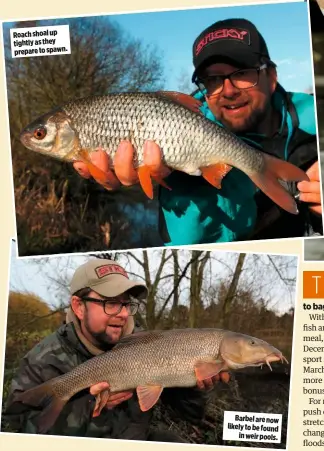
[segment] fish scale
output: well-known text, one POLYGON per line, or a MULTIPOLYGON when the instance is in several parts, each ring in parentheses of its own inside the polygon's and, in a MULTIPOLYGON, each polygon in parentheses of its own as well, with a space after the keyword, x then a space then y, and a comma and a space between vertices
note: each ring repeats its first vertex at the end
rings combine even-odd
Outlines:
POLYGON ((181 334, 179 331, 153 332, 147 336, 139 337, 133 341, 133 336, 128 343, 127 339, 110 352, 98 356, 77 367, 65 375, 58 378, 53 388, 59 397, 70 397, 79 391, 98 382, 109 381, 112 392, 128 390, 138 385, 144 385, 149 382, 157 382, 166 387, 179 384, 183 386, 191 386, 195 384, 194 364, 198 359, 210 358, 218 355, 219 347, 224 331, 219 332, 211 341, 210 330, 187 330, 181 334), (190 340, 191 345, 187 347, 186 340, 190 340), (167 353, 169 349, 173 349, 171 356, 167 353), (181 367, 178 366, 181 358, 181 367), (62 382, 64 386, 62 391, 62 382))
MULTIPOLYGON (((73 126, 77 131, 81 146, 88 149, 102 148, 109 154, 112 163, 120 140, 130 140, 136 151, 137 166, 143 164, 143 149, 145 140, 153 140, 161 147, 164 161, 167 165, 181 169, 194 163, 196 171, 199 167, 209 165, 213 156, 212 164, 228 159, 232 160, 235 152, 235 162, 239 165, 246 164, 246 153, 247 145, 236 137, 220 127, 215 128, 215 124, 199 115, 180 105, 154 93, 129 93, 87 98, 65 104, 62 109, 72 121, 73 126), (96 118, 99 125, 96 129, 96 118), (115 129, 119 133, 111 133, 115 129), (139 129, 143 133, 138 133, 139 129), (139 128, 138 124, 142 124, 139 128)), ((253 159, 250 164, 258 168, 262 163, 258 151, 248 157, 253 159)))

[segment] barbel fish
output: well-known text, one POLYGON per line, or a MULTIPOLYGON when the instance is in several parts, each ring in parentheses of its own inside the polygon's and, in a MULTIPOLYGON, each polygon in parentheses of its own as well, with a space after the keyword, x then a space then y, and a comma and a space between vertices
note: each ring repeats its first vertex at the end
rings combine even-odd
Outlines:
POLYGON ((107 176, 90 161, 89 154, 101 148, 109 155, 110 167, 114 169, 114 157, 121 140, 129 140, 135 148, 134 166, 137 170, 141 186, 148 197, 153 198, 152 179, 164 186, 168 187, 162 177, 148 166, 144 166, 144 154, 143 149, 145 140, 152 140, 160 146, 164 164, 173 169, 197 176, 201 175, 216 188, 221 188, 222 180, 233 166, 247 174, 257 187, 282 208, 296 215, 298 210, 294 199, 278 180, 289 181, 296 181, 308 180, 306 173, 290 163, 271 156, 251 147, 245 142, 223 127, 204 117, 199 108, 201 103, 190 95, 170 91, 140 93, 121 93, 89 97, 68 102, 35 120, 23 130, 20 136, 21 142, 29 149, 67 162, 80 161, 85 162, 91 174, 107 188, 107 176))
POLYGON ((39 432, 44 433, 54 424, 62 409, 72 396, 100 382, 108 381, 110 389, 97 397, 94 412, 98 415, 109 398, 109 394, 129 390, 136 390, 141 411, 146 411, 152 408, 157 402, 164 388, 169 387, 191 387, 204 380, 212 377, 223 371, 227 371, 266 364, 271 368, 270 362, 287 361, 280 351, 263 340, 227 330, 205 328, 207 329, 182 329, 139 332, 124 338, 111 350, 88 360, 67 373, 52 379, 15 396, 17 401, 27 404, 44 407, 38 421, 39 432))

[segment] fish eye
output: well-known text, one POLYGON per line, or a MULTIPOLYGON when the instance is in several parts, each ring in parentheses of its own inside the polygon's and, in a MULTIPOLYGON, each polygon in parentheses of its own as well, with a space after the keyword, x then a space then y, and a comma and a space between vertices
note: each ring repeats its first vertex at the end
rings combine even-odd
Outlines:
POLYGON ((255 345, 255 341, 253 340, 251 340, 250 343, 251 345, 255 345))
POLYGON ((35 129, 33 135, 36 139, 40 140, 44 139, 47 133, 46 128, 44 127, 39 127, 35 129))

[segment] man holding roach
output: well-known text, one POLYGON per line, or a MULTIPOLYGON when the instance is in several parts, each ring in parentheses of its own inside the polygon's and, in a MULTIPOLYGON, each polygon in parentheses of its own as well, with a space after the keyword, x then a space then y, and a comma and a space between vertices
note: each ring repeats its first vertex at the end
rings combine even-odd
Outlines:
MULTIPOLYGON (((56 332, 44 339, 25 355, 21 362, 18 372, 13 379, 2 421, 7 423, 12 431, 23 433, 37 433, 46 405, 38 406, 27 405, 16 401, 16 397, 20 393, 67 372, 91 358, 111 349, 124 337, 134 332, 134 318, 140 303, 147 297, 147 288, 143 283, 130 280, 126 270, 116 261, 93 258, 76 270, 70 284, 71 299, 66 321, 56 332)), ((67 402, 54 424, 46 433, 52 435, 92 437, 173 442, 183 442, 184 440, 171 431, 151 430, 152 415, 152 409, 146 412, 140 410, 136 392, 130 391, 111 394, 100 413, 94 396, 107 392, 109 385, 108 381, 103 381, 77 394, 67 402)), ((182 419, 197 423, 203 417, 206 400, 204 390, 212 387, 219 379, 228 383, 229 375, 226 371, 219 376, 197 383, 197 387, 191 389, 183 388, 164 389, 160 400, 174 408, 182 419)))
MULTIPOLYGON (((145 164, 158 179, 163 178, 170 190, 162 185, 159 189, 160 221, 160 233, 165 245, 174 245, 225 242, 250 239, 262 239, 309 236, 315 233, 322 234, 322 213, 314 104, 314 96, 304 93, 289 93, 278 83, 276 65, 271 59, 264 38, 252 23, 244 19, 229 19, 214 23, 198 36, 193 45, 193 62, 195 69, 192 79, 199 89, 193 94, 201 103, 200 111, 209 119, 227 128, 256 148, 281 159, 286 160, 305 170, 310 180, 286 186, 298 202, 299 215, 293 215, 282 210, 261 192, 256 190, 254 185, 246 175, 233 168, 224 176, 221 190, 216 189, 200 176, 190 176, 177 170, 172 172, 162 163, 160 149, 155 142, 145 142, 145 164)), ((129 141, 120 142, 114 161, 114 171, 110 170, 107 154, 100 149, 91 156, 92 160, 106 175, 106 182, 115 190, 120 184, 131 185, 138 182, 138 175, 133 166, 133 149, 129 141)), ((90 178, 90 172, 83 162, 75 162, 74 167, 82 177, 90 178)))

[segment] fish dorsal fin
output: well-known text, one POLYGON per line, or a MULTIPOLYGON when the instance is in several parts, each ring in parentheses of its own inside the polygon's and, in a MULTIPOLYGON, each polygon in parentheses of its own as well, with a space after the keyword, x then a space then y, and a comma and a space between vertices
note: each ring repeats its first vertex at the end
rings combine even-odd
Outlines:
POLYGON ((202 115, 201 111, 200 110, 200 106, 202 105, 200 101, 192 96, 187 94, 176 92, 178 91, 158 91, 157 94, 162 97, 166 98, 187 108, 196 113, 200 113, 202 115))
POLYGON ((225 369, 226 365, 223 361, 217 362, 219 361, 200 361, 196 363, 194 368, 197 381, 202 381, 206 379, 213 378, 211 377, 215 376, 225 369))
POLYGON ((149 384, 142 386, 138 386, 136 390, 139 402, 140 407, 143 412, 150 410, 158 401, 163 390, 163 387, 159 385, 154 385, 149 384))

